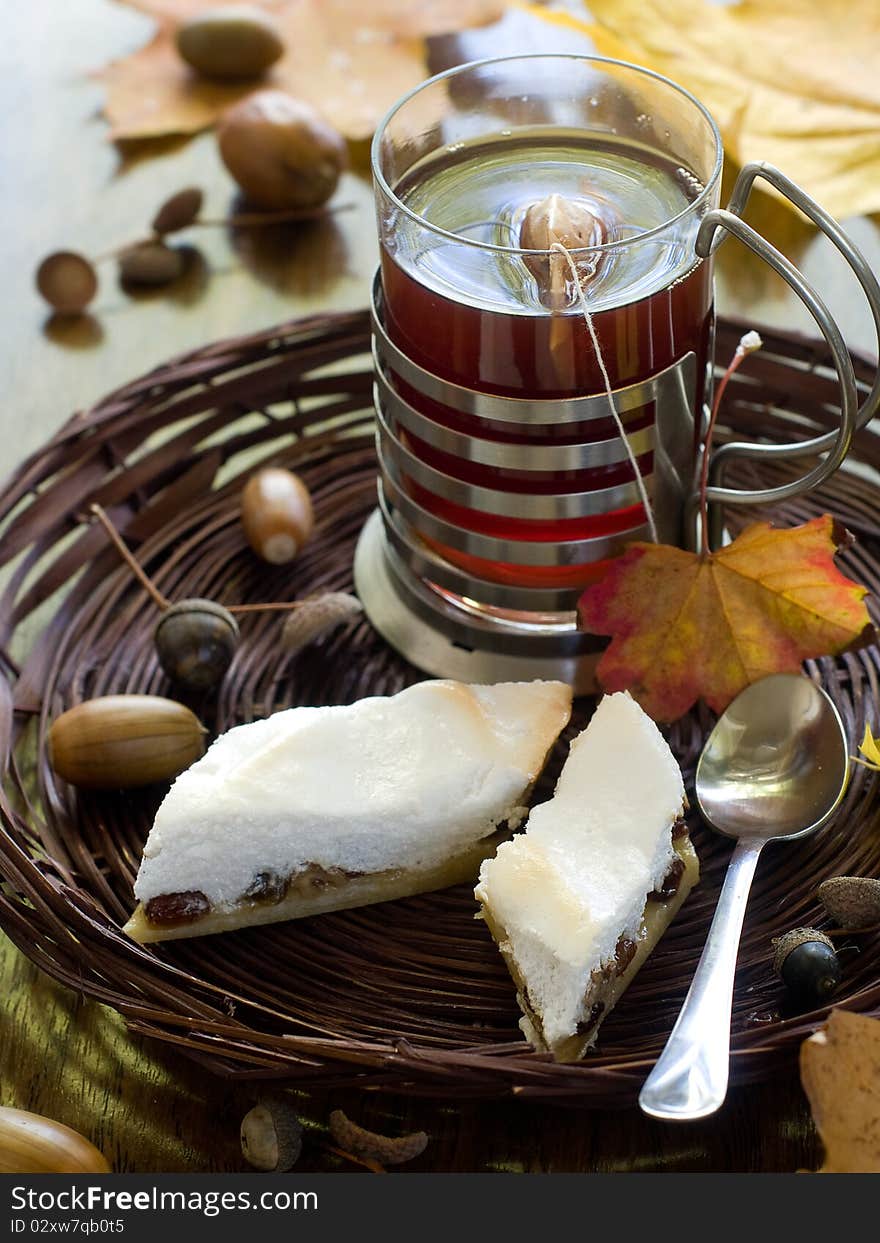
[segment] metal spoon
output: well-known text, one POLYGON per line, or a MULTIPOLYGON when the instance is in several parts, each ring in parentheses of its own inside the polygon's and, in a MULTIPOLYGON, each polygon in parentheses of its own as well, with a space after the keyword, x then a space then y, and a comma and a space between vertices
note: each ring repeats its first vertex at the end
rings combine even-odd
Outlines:
POLYGON ((805 676, 784 674, 768 676, 745 689, 724 712, 706 742, 696 770, 696 798, 702 816, 715 831, 737 839, 706 943, 689 991, 666 1046, 642 1088, 638 1103, 648 1115, 667 1120, 695 1120, 714 1113, 725 1100, 729 1074, 730 1027, 735 969, 746 903, 760 853, 768 841, 801 838, 815 831, 826 822, 843 797, 848 775, 848 745, 841 719, 827 694, 805 676))

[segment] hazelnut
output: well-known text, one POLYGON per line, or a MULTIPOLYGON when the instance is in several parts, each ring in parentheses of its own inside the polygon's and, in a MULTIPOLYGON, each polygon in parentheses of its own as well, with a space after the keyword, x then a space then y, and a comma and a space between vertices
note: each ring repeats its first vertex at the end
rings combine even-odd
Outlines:
POLYGON ((270 210, 305 209, 321 206, 333 194, 347 159, 346 141, 307 104, 277 90, 265 90, 254 93, 227 110, 221 119, 218 130, 219 151, 226 167, 249 200, 258 207, 270 210))

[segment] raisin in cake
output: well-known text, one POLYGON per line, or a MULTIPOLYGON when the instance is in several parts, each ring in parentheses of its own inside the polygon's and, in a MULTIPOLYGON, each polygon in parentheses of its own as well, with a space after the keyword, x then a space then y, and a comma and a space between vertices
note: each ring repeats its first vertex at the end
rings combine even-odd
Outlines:
POLYGON ((595 1040, 600 1023, 618 1000, 698 879, 698 862, 683 821, 685 795, 680 768, 657 727, 627 693, 603 697, 587 728, 574 740, 551 800, 532 809, 525 833, 500 845, 495 858, 484 861, 475 893, 487 923, 517 985, 524 1033, 538 1049, 551 1052, 560 1062, 579 1059, 595 1040))
POLYGON ((496 849, 500 826, 516 827, 526 814, 525 801, 571 711, 571 688, 560 682, 505 683, 492 686, 471 686, 451 681, 427 681, 389 697, 371 697, 349 706, 299 707, 230 730, 176 780, 158 810, 134 888, 140 904, 124 930, 142 943, 205 934, 389 900, 474 879, 481 861, 496 849))

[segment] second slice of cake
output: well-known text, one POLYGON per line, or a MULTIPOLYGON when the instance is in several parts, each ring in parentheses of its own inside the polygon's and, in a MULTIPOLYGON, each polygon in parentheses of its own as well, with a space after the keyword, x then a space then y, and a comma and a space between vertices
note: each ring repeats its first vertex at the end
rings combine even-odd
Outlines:
POLYGON ((627 693, 604 697, 586 729, 574 740, 552 799, 532 810, 525 833, 500 846, 495 858, 484 862, 475 894, 517 986, 524 1033, 538 1049, 550 1051, 560 1062, 580 1058, 595 1040, 600 1024, 618 1000, 698 879, 698 863, 683 820, 685 795, 680 768, 657 727, 627 693))

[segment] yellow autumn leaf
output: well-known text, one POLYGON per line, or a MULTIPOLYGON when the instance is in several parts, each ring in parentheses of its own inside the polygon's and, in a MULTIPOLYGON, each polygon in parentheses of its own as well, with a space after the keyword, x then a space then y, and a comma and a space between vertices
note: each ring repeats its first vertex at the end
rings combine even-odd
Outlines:
POLYGON ((719 126, 727 154, 740 164, 760 159, 777 165, 833 215, 843 217, 880 211, 880 4, 873 0, 745 0, 733 5, 719 5, 707 0, 590 0, 583 18, 533 7, 534 15, 589 35, 598 52, 652 68, 691 90, 709 109, 719 126))
POLYGON ((150 41, 133 53, 107 66, 100 74, 106 86, 104 110, 114 140, 138 140, 162 136, 194 134, 213 125, 224 109, 261 86, 283 90, 309 103, 348 138, 355 141, 369 139, 382 116, 396 100, 429 76, 425 37, 494 21, 503 13, 504 0, 383 0, 365 4, 358 0, 251 0, 272 15, 284 38, 285 54, 260 81, 214 82, 193 72, 177 53, 174 36, 178 23, 216 6, 215 0, 122 0, 155 18, 159 27, 150 41))
POLYGON ((866 723, 863 740, 858 748, 862 756, 852 756, 853 761, 876 771, 880 771, 880 748, 869 727, 866 723))

